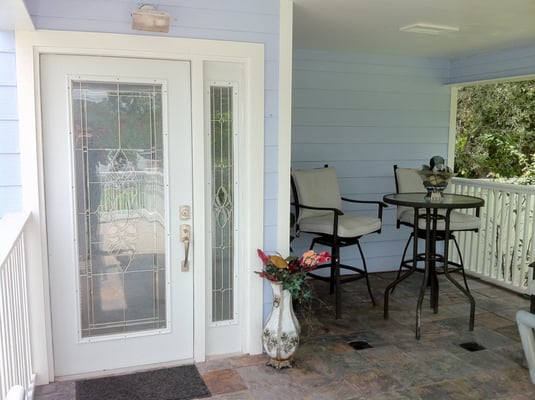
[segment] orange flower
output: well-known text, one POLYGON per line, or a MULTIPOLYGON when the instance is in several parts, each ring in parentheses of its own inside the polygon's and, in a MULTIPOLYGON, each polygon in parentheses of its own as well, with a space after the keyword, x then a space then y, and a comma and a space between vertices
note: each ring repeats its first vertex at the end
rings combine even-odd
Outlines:
POLYGON ((306 266, 310 266, 318 264, 317 263, 317 255, 315 251, 313 250, 308 250, 310 251, 305 252, 302 257, 302 264, 306 266))
POLYGON ((317 253, 312 250, 307 251, 299 258, 296 256, 289 256, 284 258, 279 254, 268 256, 261 250, 257 248, 257 252, 264 265, 263 270, 257 273, 262 277, 274 282, 282 282, 283 289, 289 290, 293 298, 301 300, 311 298, 311 289, 307 281, 307 273, 316 268, 318 264, 330 261, 330 255, 326 252, 317 253))
POLYGON ((288 269, 289 267, 288 263, 280 256, 276 255, 271 255, 273 256, 269 256, 269 261, 278 268, 281 269, 288 269))

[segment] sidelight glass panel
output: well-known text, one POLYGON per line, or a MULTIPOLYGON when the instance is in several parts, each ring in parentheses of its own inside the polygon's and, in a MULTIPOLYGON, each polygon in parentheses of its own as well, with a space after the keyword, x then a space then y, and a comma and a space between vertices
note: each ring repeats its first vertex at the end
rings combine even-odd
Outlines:
POLYGON ((120 84, 101 82, 71 81, 71 102, 77 230, 76 234, 79 271, 81 338, 105 335, 166 328, 165 227, 162 116, 162 85, 120 84))
POLYGON ((235 294, 234 259, 234 210, 235 204, 234 197, 234 177, 233 104, 233 88, 229 86, 211 86, 210 91, 211 170, 212 232, 212 322, 234 320, 234 298, 235 294))

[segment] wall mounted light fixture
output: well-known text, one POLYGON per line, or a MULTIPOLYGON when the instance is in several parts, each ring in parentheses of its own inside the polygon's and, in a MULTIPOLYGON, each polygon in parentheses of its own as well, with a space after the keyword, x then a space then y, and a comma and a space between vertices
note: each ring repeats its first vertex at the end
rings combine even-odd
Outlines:
POLYGON ((170 16, 168 13, 156 10, 154 6, 145 4, 132 12, 132 29, 145 31, 158 32, 169 32, 170 20, 170 16))

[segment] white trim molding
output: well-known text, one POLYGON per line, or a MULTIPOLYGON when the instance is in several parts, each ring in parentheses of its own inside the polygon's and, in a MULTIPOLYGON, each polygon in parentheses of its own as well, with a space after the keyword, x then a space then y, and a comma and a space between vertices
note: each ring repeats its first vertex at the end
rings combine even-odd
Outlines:
MULTIPOLYGON (((245 240, 241 245, 241 262, 250 269, 244 278, 243 287, 249 300, 244 318, 248 331, 244 337, 243 352, 252 354, 261 353, 262 309, 262 281, 254 272, 259 265, 256 249, 263 246, 263 229, 264 199, 263 187, 264 171, 264 44, 146 36, 75 32, 47 31, 17 31, 16 35, 18 102, 20 117, 21 159, 24 208, 31 212, 28 262, 35 269, 30 275, 31 338, 34 351, 34 364, 37 374, 37 384, 44 384, 54 379, 48 276, 45 208, 40 105, 39 59, 41 54, 49 53, 179 60, 191 61, 193 152, 203 151, 203 61, 239 62, 246 66, 247 97, 246 124, 249 140, 246 161, 246 169, 243 173, 244 200, 245 240)), ((205 278, 204 265, 196 265, 194 276, 194 361, 203 361, 205 357, 205 278)), ((196 224, 203 224, 205 220, 203 207, 204 195, 203 185, 194 185, 193 196, 193 218, 196 224)), ((204 260, 205 242, 202 234, 194 237, 194 259, 200 263, 204 260)))
POLYGON ((293 31, 293 0, 280 0, 279 63, 279 124, 278 147, 279 160, 278 167, 278 235, 277 245, 278 251, 282 254, 288 254, 289 250, 290 214, 290 180, 291 158, 291 131, 292 109, 292 69, 293 47, 292 39, 293 31))

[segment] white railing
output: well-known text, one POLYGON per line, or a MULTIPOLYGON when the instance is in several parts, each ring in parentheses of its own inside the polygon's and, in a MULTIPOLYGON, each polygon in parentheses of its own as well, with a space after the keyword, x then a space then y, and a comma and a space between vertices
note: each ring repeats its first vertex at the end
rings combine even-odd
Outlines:
MULTIPOLYGON (((453 178, 452 183, 453 191, 457 193, 471 195, 483 198, 486 204, 481 210, 481 228, 478 233, 456 233, 457 238, 461 247, 466 272, 487 281, 520 293, 527 293, 528 272, 528 263, 535 261, 535 251, 533 241, 535 237, 535 225, 534 221, 535 203, 535 187, 479 180, 453 178)), ((449 256, 456 260, 457 255, 453 251, 449 256)))
POLYGON ((35 380, 31 359, 30 332, 27 289, 25 254, 24 231, 28 216, 21 214, 10 214, 0 220, 0 395, 4 398, 11 387, 19 385, 25 389, 27 399, 32 399, 35 380))
POLYGON ((141 216, 148 218, 153 218, 164 224, 164 219, 165 211, 163 207, 165 203, 164 176, 160 170, 156 170, 144 169, 146 170, 126 171, 110 171, 100 172, 100 182, 102 182, 102 196, 99 210, 101 214, 105 216, 104 219, 117 219, 126 216, 132 217, 132 214, 136 212, 141 216))

